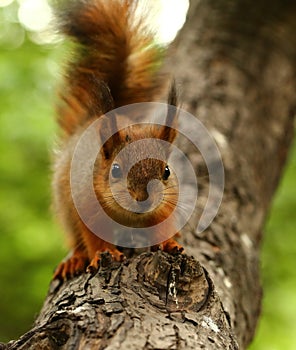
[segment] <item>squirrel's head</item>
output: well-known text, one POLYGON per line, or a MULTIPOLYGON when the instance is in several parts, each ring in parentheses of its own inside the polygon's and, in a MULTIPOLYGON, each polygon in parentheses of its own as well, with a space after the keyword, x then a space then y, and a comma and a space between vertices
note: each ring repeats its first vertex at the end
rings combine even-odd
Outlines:
POLYGON ((117 128, 117 119, 116 115, 107 117, 100 130, 101 136, 104 140, 104 133, 113 134, 103 145, 100 152, 94 174, 94 185, 97 196, 102 206, 108 215, 121 224, 134 227, 144 227, 153 225, 166 219, 175 208, 178 198, 178 183, 174 171, 170 168, 169 159, 173 142, 177 134, 176 128, 177 118, 176 109, 169 106, 165 125, 145 124, 136 124, 114 133, 117 128))

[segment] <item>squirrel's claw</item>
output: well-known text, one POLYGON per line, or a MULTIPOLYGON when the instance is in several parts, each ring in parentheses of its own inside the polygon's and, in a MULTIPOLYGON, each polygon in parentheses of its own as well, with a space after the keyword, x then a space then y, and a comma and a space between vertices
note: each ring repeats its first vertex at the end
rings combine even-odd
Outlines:
POLYGON ((182 253, 184 250, 183 246, 178 243, 174 238, 171 238, 161 243, 157 248, 165 252, 172 254, 182 253))
POLYGON ((84 255, 78 252, 74 252, 73 255, 64 261, 61 262, 56 269, 54 274, 53 279, 66 280, 78 275, 84 272, 86 267, 89 262, 89 259, 84 255))
POLYGON ((115 261, 122 262, 124 259, 124 254, 115 248, 109 248, 107 249, 102 251, 100 250, 96 251, 94 258, 92 259, 90 263, 87 267, 86 272, 92 274, 96 272, 99 268, 100 267, 101 255, 102 253, 107 252, 111 255, 113 261, 115 261))

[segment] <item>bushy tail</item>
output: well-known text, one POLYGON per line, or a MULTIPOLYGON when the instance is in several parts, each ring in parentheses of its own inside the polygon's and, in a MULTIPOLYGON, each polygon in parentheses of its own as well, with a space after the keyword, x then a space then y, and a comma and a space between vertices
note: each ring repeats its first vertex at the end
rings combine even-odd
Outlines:
POLYGON ((62 93, 63 99, 66 103, 59 110, 60 123, 65 131, 70 134, 89 117, 106 112, 113 107, 117 107, 137 102, 152 101, 161 92, 165 80, 159 70, 163 55, 163 51, 155 42, 153 36, 137 13, 137 0, 66 0, 57 10, 57 16, 60 30, 78 44, 73 58, 69 65, 66 75, 66 83, 62 93))

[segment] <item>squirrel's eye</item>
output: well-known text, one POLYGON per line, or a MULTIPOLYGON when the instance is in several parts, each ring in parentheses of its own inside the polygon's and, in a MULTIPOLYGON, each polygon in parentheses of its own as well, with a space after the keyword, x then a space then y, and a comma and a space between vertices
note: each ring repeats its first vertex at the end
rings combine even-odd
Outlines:
POLYGON ((170 170, 168 166, 166 166, 163 174, 163 180, 167 180, 169 178, 170 174, 170 170))
POLYGON ((111 173, 113 178, 118 178, 122 177, 122 171, 120 166, 118 165, 120 164, 116 164, 116 163, 112 165, 112 168, 111 173))

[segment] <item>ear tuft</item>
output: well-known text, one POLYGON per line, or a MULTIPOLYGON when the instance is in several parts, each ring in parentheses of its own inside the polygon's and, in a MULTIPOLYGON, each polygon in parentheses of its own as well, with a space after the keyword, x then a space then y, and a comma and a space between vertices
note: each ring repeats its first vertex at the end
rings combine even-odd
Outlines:
POLYGON ((102 142, 105 142, 103 143, 101 151, 105 159, 111 159, 113 154, 115 150, 119 145, 121 141, 120 140, 120 135, 118 131, 117 124, 116 116, 115 113, 108 113, 108 116, 102 116, 102 123, 99 131, 102 142))
POLYGON ((175 80, 173 80, 170 87, 168 98, 168 104, 173 106, 177 107, 178 103, 178 95, 177 93, 176 84, 175 80))
POLYGON ((172 143, 174 140, 177 134, 176 127, 177 129, 177 121, 178 117, 177 108, 178 100, 175 81, 173 81, 171 85, 168 97, 168 110, 165 125, 166 123, 166 125, 162 127, 160 133, 159 138, 170 143, 172 143))

